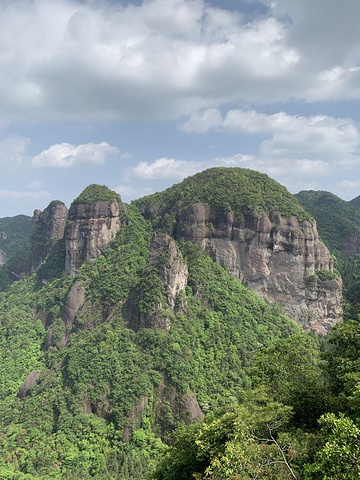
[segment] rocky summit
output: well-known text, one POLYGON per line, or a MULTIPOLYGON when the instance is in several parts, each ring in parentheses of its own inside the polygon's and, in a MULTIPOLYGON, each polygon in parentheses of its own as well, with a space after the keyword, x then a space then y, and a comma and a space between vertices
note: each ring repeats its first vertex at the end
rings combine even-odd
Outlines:
POLYGON ((303 326, 324 334, 342 317, 342 280, 334 270, 333 260, 328 249, 319 238, 315 220, 303 211, 295 198, 288 193, 286 189, 264 175, 244 169, 213 169, 201 173, 162 193, 147 197, 137 202, 145 216, 154 220, 168 217, 172 219, 170 230, 177 240, 188 240, 198 244, 218 263, 256 293, 273 303, 278 302, 287 314, 303 326))

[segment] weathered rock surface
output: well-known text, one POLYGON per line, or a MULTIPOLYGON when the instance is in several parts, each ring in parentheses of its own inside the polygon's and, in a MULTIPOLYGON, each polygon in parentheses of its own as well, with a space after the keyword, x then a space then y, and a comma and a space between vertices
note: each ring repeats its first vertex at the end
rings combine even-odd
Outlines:
POLYGON ((100 201, 90 204, 83 203, 73 204, 69 210, 68 221, 65 231, 65 246, 66 250, 65 271, 73 276, 81 265, 85 262, 98 258, 104 250, 114 238, 120 227, 120 203, 116 200, 112 201, 114 202, 100 201))
POLYGON ((4 265, 6 263, 7 257, 4 251, 0 250, 0 265, 4 265))
POLYGON ((160 427, 160 431, 162 438, 165 438, 168 433, 173 427, 175 423, 181 421, 187 424, 193 423, 195 421, 202 421, 204 418, 204 414, 201 409, 196 396, 189 388, 185 394, 180 395, 175 387, 168 385, 166 378, 158 387, 154 394, 155 414, 156 422, 160 427))
POLYGON ((188 274, 188 269, 183 259, 183 257, 174 240, 167 235, 158 234, 154 233, 150 249, 149 267, 159 267, 159 277, 164 284, 166 289, 167 302, 169 307, 174 310, 176 301, 180 292, 187 286, 188 274))
POLYGON ((73 327, 76 315, 81 312, 85 304, 85 288, 81 280, 77 280, 72 286, 65 300, 64 316, 64 320, 67 330, 73 327))
POLYGON ((63 238, 68 212, 68 210, 64 203, 57 201, 52 201, 49 205, 42 213, 39 209, 34 211, 33 218, 34 229, 31 239, 32 265, 32 270, 35 270, 45 258, 54 244, 63 238))
POLYGON ((20 387, 18 393, 18 398, 23 398, 27 395, 29 391, 38 381, 41 375, 41 370, 35 370, 31 372, 30 372, 23 383, 20 387))
POLYGON ((268 216, 249 212, 236 216, 230 211, 225 211, 204 203, 198 203, 191 206, 179 215, 176 232, 177 239, 189 240, 199 244, 209 253, 214 260, 226 268, 230 274, 239 279, 258 294, 272 302, 280 303, 287 314, 299 322, 303 327, 312 329, 324 334, 342 317, 341 302, 342 298, 341 287, 341 279, 337 277, 330 280, 321 280, 316 274, 322 271, 333 272, 333 262, 327 247, 319 240, 315 221, 300 221, 295 217, 285 218, 275 213, 268 216))
POLYGON ((149 272, 154 268, 162 284, 162 290, 164 294, 164 303, 160 300, 151 310, 145 312, 139 307, 144 299, 145 293, 142 286, 137 297, 131 296, 124 307, 123 313, 124 317, 134 329, 145 328, 160 328, 169 331, 171 324, 170 316, 165 311, 173 311, 177 308, 181 309, 185 309, 185 305, 179 299, 180 292, 187 286, 188 274, 188 269, 178 248, 174 239, 167 235, 154 233, 150 247, 149 266, 149 272))

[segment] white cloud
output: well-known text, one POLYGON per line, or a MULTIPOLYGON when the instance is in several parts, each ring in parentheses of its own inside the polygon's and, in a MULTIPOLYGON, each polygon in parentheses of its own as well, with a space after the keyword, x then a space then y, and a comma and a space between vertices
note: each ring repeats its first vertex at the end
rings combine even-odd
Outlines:
POLYGON ((4 190, 0 190, 0 198, 19 199, 37 199, 48 198, 52 195, 49 192, 45 191, 26 191, 4 190))
POLYGON ((134 118, 176 118, 200 108, 214 107, 230 101, 261 102, 284 101, 293 98, 310 100, 346 98, 360 98, 360 74, 357 63, 360 53, 357 19, 360 13, 358 0, 350 0, 345 7, 334 0, 329 0, 325 16, 323 6, 307 0, 300 2, 293 0, 272 2, 268 15, 257 15, 250 20, 238 13, 212 7, 204 0, 146 0, 139 5, 129 4, 125 7, 119 2, 80 2, 73 0, 14 0, 0 4, 0 122, 77 120, 84 121, 106 121, 134 118))
POLYGON ((253 134, 260 134, 271 137, 262 141, 258 153, 265 158, 302 158, 322 161, 353 159, 353 155, 360 151, 360 135, 359 128, 351 118, 337 118, 321 115, 307 117, 289 115, 284 112, 269 115, 254 111, 230 110, 223 118, 219 110, 210 109, 192 115, 190 119, 180 128, 188 132, 206 132, 212 129, 219 131, 242 132, 253 134))
POLYGON ((133 185, 127 184, 120 184, 114 188, 112 189, 120 195, 123 201, 130 201, 133 199, 148 195, 152 193, 154 193, 154 189, 150 187, 138 186, 138 187, 133 185))
POLYGON ((90 143, 75 146, 68 143, 55 144, 43 151, 32 159, 32 164, 34 167, 51 168, 67 168, 79 165, 103 165, 108 157, 115 154, 120 155, 120 150, 116 147, 110 145, 106 142, 102 142, 98 144, 90 143))
POLYGON ((153 180, 168 179, 180 180, 201 170, 204 169, 204 163, 200 162, 194 162, 183 160, 176 160, 172 158, 160 158, 153 162, 154 163, 142 162, 138 163, 135 167, 128 169, 127 174, 127 178, 133 178, 153 180))
POLYGON ((339 185, 341 188, 348 189, 360 189, 360 181, 344 180, 342 180, 339 185))

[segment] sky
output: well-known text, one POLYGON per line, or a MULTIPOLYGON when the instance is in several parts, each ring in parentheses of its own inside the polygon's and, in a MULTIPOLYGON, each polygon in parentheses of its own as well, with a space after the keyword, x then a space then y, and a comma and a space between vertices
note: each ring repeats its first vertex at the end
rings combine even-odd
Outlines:
POLYGON ((347 201, 360 194, 360 35, 359 31, 360 1, 354 0, 137 0, 0 0, 0 217, 22 214, 32 215, 34 209, 43 209, 55 198, 68 204, 90 183, 104 184, 118 192, 126 202, 166 188, 188 176, 213 166, 245 167, 264 172, 284 185, 293 193, 306 189, 331 191, 347 201))

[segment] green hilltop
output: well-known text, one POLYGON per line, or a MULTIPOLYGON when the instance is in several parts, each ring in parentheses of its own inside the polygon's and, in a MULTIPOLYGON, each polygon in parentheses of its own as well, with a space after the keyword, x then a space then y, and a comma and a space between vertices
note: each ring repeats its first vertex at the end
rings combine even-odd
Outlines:
POLYGON ((102 201, 103 202, 112 202, 116 200, 120 200, 120 196, 112 190, 105 185, 91 184, 85 188, 82 192, 72 203, 72 205, 81 204, 81 203, 86 204, 91 204, 102 201))
POLYGON ((153 209, 160 215, 173 211, 181 211, 195 203, 208 203, 214 206, 233 211, 235 213, 243 213, 248 211, 268 214, 273 211, 277 212, 284 216, 296 216, 300 221, 309 220, 313 217, 303 209, 295 197, 283 186, 265 174, 244 168, 235 168, 218 167, 208 169, 184 180, 180 183, 173 186, 164 191, 143 198, 134 202, 141 210, 148 210, 153 209))

